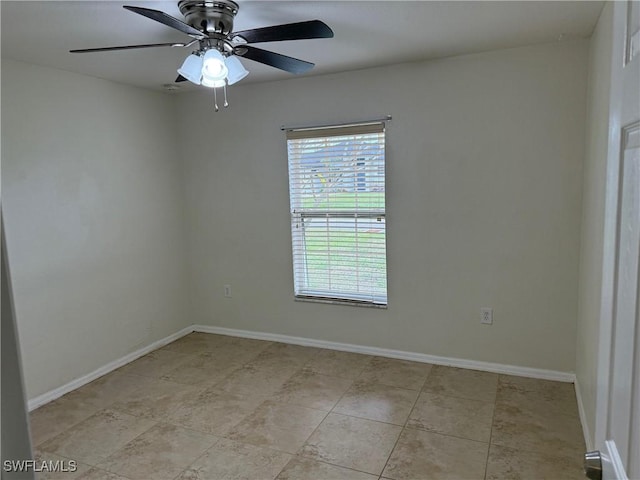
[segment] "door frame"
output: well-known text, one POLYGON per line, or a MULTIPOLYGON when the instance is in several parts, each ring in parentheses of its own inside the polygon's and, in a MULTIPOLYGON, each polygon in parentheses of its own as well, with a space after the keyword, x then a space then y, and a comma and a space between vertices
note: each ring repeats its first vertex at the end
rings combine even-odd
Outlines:
POLYGON ((614 441, 607 440, 608 421, 610 404, 611 372, 613 356, 615 306, 617 283, 617 267, 622 186, 622 148, 623 144, 621 119, 622 113, 622 70, 619 65, 627 59, 627 2, 614 2, 611 61, 611 86, 609 104, 608 146, 606 168, 603 250, 601 301, 599 331, 595 430, 594 434, 595 448, 602 448, 603 478, 627 479, 628 477, 614 441))

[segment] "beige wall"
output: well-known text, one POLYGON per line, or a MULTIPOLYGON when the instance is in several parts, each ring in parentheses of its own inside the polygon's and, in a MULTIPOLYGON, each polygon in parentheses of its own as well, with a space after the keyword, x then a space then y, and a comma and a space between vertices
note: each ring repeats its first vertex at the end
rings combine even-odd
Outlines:
POLYGON ((209 325, 267 332, 553 370, 574 371, 582 172, 584 149, 588 41, 580 40, 323 76, 230 88, 230 109, 214 114, 211 97, 200 92, 187 95, 179 104, 182 151, 187 162, 186 183, 193 322, 209 325), (281 125, 338 122, 393 114, 387 133, 388 310, 295 302, 293 298, 286 151, 281 125), (494 307, 494 326, 480 325, 479 308, 494 307), (234 298, 223 298, 223 284, 232 284, 234 298))
POLYGON ((178 159, 177 138, 173 128, 173 103, 171 97, 80 75, 2 59, 2 186, 4 215, 28 397, 33 398, 172 333, 192 322, 185 315, 185 287, 182 170, 178 159))
POLYGON ((613 7, 612 3, 606 3, 590 41, 589 52, 589 68, 587 106, 586 147, 584 169, 579 288, 576 373, 589 435, 592 442, 595 428, 595 418, 597 375, 597 361, 602 275, 606 172, 606 163, 608 144, 608 125, 611 64, 613 7))
MULTIPOLYGON (((9 267, 6 256, 4 234, 2 238, 1 267, 1 309, 0 342, 1 349, 0 382, 2 389, 0 393, 0 417, 3 422, 0 429, 0 456, 3 466, 5 460, 25 459, 32 458, 31 443, 20 352, 19 342, 13 309, 12 290, 10 283, 9 267)), ((34 480, 36 475, 32 472, 14 472, 8 473, 3 470, 2 477, 8 479, 34 480)))

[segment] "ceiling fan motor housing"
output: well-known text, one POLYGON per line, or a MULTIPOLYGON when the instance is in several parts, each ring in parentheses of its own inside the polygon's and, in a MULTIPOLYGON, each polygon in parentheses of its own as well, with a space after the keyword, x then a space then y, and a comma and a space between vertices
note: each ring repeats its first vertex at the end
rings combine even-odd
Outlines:
POLYGON ((208 34, 220 34, 226 36, 232 32, 233 28, 233 22, 239 8, 238 4, 230 0, 181 0, 178 4, 179 9, 185 18, 187 23, 193 27, 208 34))

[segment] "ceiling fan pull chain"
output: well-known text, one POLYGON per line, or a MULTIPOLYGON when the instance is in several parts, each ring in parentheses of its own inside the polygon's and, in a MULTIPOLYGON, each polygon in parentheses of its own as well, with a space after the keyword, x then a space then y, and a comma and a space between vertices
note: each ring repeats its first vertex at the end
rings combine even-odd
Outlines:
POLYGON ((224 98, 224 105, 223 105, 226 109, 229 105, 229 104, 227 100, 227 86, 226 81, 224 85, 223 84, 224 98))
POLYGON ((219 109, 217 102, 217 92, 216 94, 217 88, 215 87, 213 88, 214 98, 214 109, 216 113, 217 111, 218 113, 219 109))

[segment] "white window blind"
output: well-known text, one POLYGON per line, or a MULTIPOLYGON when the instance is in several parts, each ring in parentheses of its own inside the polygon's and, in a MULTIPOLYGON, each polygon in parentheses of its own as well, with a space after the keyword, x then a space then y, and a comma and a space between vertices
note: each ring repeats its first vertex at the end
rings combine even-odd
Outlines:
POLYGON ((384 123, 377 123, 287 131, 287 136, 295 297, 300 298, 385 306, 387 302, 385 202, 385 140, 384 123))

